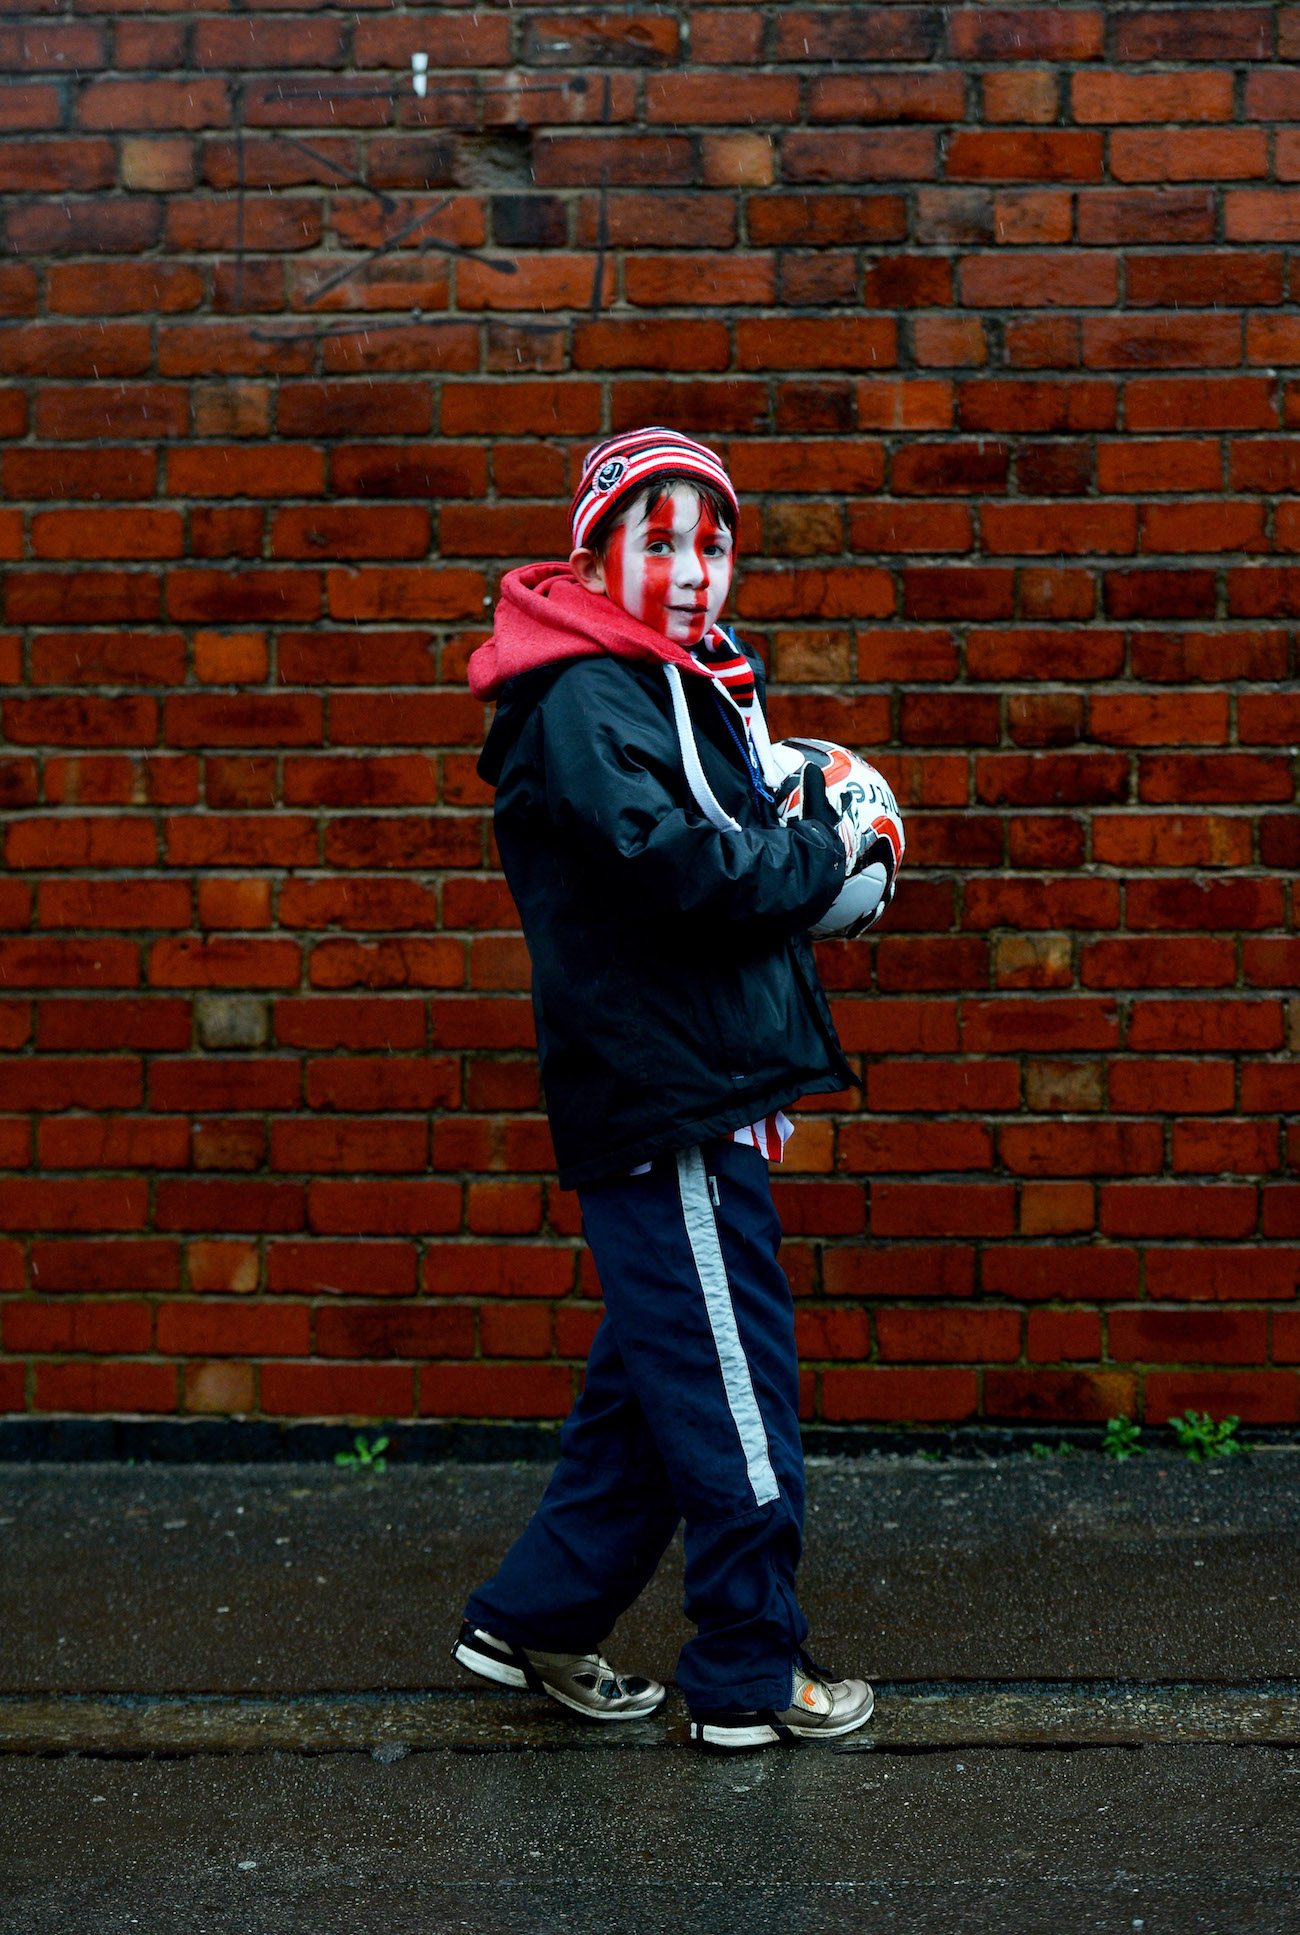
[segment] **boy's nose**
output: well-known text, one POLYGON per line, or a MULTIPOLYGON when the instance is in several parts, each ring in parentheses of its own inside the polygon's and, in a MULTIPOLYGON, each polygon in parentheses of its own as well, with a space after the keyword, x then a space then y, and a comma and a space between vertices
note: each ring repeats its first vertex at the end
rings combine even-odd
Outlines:
POLYGON ((679 586, 693 588, 707 583, 707 573, 704 566, 703 560, 699 558, 693 546, 678 551, 675 563, 674 578, 679 586))

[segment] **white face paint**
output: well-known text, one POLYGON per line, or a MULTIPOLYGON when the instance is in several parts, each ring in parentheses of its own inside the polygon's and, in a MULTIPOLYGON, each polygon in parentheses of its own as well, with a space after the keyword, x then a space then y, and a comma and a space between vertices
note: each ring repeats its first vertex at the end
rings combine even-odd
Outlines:
POLYGON ((702 640, 716 622, 728 595, 734 563, 731 534, 689 485, 679 483, 651 512, 643 502, 613 532, 603 566, 604 588, 615 603, 674 642, 691 647, 702 640))

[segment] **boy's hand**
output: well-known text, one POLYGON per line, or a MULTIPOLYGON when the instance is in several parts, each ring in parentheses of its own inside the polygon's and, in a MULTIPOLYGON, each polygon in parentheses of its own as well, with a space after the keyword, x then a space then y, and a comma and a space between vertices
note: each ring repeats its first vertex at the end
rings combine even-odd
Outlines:
POLYGON ((846 823, 846 818, 830 802, 827 796, 822 768, 810 760, 803 767, 798 779, 802 794, 800 815, 804 820, 822 824, 839 836, 846 852, 846 874, 851 874, 857 855, 857 843, 852 826, 846 823))
POLYGON ((867 801, 850 796, 840 812, 828 800, 822 768, 810 761, 802 770, 802 818, 823 824, 838 834, 845 848, 847 876, 852 876, 867 865, 880 864, 886 869, 887 893, 891 889, 902 848, 901 828, 895 830, 891 816, 867 801))

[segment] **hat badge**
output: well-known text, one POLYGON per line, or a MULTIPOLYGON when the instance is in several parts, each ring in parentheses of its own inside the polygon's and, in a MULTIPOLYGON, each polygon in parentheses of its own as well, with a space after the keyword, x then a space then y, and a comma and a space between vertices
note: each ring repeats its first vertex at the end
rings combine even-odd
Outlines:
POLYGON ((595 491, 606 493, 616 485, 626 470, 626 464, 622 459, 612 458, 601 465, 593 480, 595 491))

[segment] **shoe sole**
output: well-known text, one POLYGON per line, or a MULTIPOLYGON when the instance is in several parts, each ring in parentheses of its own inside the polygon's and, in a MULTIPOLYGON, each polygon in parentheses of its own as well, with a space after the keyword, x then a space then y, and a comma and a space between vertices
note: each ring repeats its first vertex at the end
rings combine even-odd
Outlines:
MULTIPOLYGON (((452 1656, 468 1670, 490 1682, 518 1689, 527 1689, 527 1681, 521 1669, 474 1652, 461 1642, 452 1648, 452 1656)), ((618 1711, 599 1711, 586 1706, 543 1681, 544 1693, 559 1704, 585 1718, 604 1723, 628 1722, 650 1717, 663 1705, 666 1693, 650 1705, 618 1711)))
POLYGON ((749 1727, 727 1727, 691 1720, 689 1736, 693 1744, 721 1751, 750 1751, 778 1743, 787 1736, 800 1741, 818 1741, 842 1738, 861 1728, 871 1718, 874 1711, 874 1693, 864 1711, 836 1727, 803 1727, 797 1724, 785 1724, 781 1733, 767 1723, 761 1722, 749 1727))

